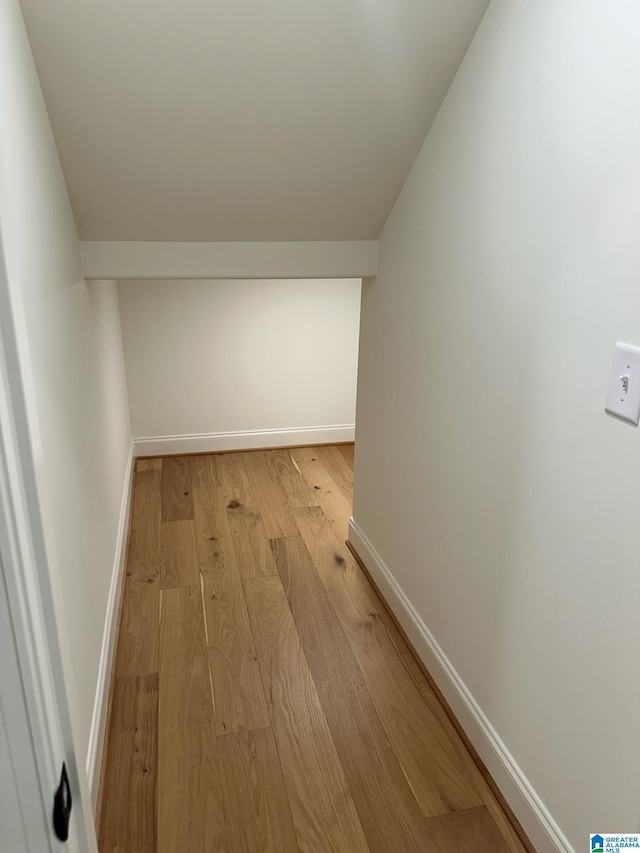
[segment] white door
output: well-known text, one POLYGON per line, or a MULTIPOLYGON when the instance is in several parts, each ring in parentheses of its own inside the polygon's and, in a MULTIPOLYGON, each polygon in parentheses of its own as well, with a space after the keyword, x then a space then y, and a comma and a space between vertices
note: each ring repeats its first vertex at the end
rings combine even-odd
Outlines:
POLYGON ((43 802, 36 757, 29 727, 29 716, 19 666, 12 623, 7 600, 4 573, 0 562, 0 684, 0 783, 0 849, 9 853, 52 849, 51 807, 53 803, 53 790, 49 802, 43 802))
POLYGON ((22 371, 17 349, 14 310, 9 294, 0 233, 0 853, 96 853, 97 847, 86 774, 77 761, 41 517, 22 371), (73 803, 68 841, 59 841, 53 829, 53 803, 64 761, 68 770, 73 803))
POLYGON ((28 850, 28 840, 25 824, 20 811, 20 805, 17 793, 17 785, 11 763, 11 755, 9 749, 9 740, 1 708, 0 711, 0 823, 3 829, 3 842, 8 850, 28 850))

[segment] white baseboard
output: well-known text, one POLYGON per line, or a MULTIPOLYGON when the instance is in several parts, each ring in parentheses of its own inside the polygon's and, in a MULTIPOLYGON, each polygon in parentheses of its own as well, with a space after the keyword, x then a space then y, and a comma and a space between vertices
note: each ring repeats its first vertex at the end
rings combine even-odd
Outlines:
POLYGON ((175 454, 201 453, 274 447, 323 444, 355 441, 355 424, 285 429, 274 429, 239 432, 223 432, 203 434, 146 437, 134 438, 134 453, 135 457, 175 454))
POLYGON ((118 612, 126 553, 132 480, 134 468, 134 450, 132 441, 125 477, 117 535, 115 554, 106 613, 96 689, 87 756, 86 765, 94 813, 97 805, 103 747, 104 743, 109 694, 117 626, 118 612))
POLYGON ((573 848, 535 791, 441 648, 370 541, 352 517, 349 524, 349 541, 363 562, 409 638, 416 651, 434 679, 449 705, 519 821, 538 853, 576 853, 573 848))

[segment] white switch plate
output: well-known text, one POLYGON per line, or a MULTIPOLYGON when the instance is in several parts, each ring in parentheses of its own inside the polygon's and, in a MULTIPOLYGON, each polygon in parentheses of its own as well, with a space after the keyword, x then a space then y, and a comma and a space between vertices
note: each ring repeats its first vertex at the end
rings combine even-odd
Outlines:
POLYGON ((637 426, 640 419, 640 347, 622 343, 616 343, 612 367, 609 380, 605 410, 609 414, 637 426))

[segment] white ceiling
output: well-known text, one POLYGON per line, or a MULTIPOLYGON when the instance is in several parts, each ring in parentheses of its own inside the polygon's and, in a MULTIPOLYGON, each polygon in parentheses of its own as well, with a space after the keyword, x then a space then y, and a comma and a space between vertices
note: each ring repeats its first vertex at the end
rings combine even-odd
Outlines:
POLYGON ((376 239, 489 2, 486 0, 135 0, 21 0, 81 238, 87 240, 230 241, 345 240, 376 239))

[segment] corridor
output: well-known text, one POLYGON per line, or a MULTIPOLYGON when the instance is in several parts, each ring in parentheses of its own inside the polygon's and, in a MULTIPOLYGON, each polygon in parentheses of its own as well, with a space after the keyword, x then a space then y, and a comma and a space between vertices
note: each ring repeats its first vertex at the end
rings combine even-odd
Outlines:
POLYGON ((101 853, 203 853, 211 851, 324 851, 397 853, 407 851, 520 853, 524 850, 371 585, 344 543, 351 509, 354 445, 344 445, 137 460, 127 566, 114 671, 98 821, 101 853))

